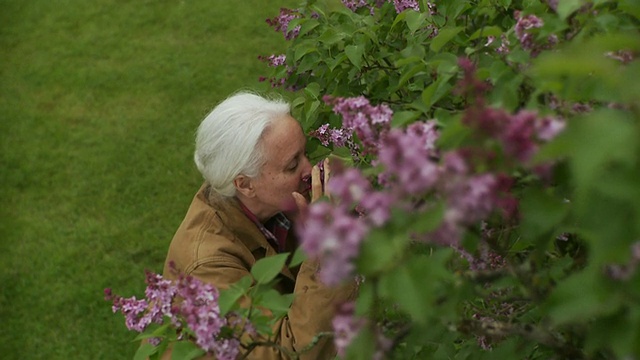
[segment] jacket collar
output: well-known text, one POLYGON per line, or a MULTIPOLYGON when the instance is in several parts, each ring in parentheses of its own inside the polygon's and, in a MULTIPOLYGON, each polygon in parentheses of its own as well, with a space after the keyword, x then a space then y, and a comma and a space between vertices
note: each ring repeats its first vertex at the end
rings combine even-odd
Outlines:
MULTIPOLYGON (((196 198, 205 206, 213 210, 220 219, 222 223, 235 237, 239 241, 249 249, 254 254, 261 250, 264 252, 264 258, 278 254, 276 250, 267 240, 265 236, 252 221, 245 214, 242 210, 236 198, 221 200, 212 199, 210 186, 205 183, 197 193, 196 198)), ((286 265, 281 272, 281 273, 292 280, 296 279, 286 265)))

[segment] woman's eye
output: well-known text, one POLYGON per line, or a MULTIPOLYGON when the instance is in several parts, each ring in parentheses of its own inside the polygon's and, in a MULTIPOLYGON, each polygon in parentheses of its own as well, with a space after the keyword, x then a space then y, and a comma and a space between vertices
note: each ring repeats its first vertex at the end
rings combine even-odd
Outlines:
POLYGON ((293 163, 287 168, 287 170, 292 171, 293 171, 298 167, 298 163, 297 161, 293 163))

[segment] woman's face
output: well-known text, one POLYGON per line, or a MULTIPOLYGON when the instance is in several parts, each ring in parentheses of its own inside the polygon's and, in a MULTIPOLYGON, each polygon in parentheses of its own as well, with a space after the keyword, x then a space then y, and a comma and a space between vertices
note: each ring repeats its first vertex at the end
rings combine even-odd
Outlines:
POLYGON ((305 154, 306 139, 298 122, 290 116, 282 118, 275 120, 263 135, 262 144, 266 161, 257 177, 252 180, 255 191, 255 199, 259 205, 256 215, 260 219, 267 219, 281 211, 288 211, 296 209, 292 193, 297 192, 308 198, 309 194, 310 184, 307 180, 311 172, 311 165, 305 154))

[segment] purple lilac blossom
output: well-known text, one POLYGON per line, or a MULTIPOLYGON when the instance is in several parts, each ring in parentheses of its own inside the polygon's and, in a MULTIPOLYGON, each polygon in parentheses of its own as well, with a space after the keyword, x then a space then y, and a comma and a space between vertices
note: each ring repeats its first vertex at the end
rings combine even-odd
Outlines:
POLYGON ((517 11, 514 14, 517 21, 515 28, 515 33, 523 49, 528 50, 533 50, 535 46, 534 40, 534 34, 531 33, 530 30, 536 28, 541 28, 544 24, 542 20, 536 16, 532 14, 521 16, 521 12, 517 11))
POLYGON ((435 3, 433 2, 427 2, 427 5, 428 11, 431 16, 436 15, 438 14, 437 7, 435 3))
POLYGON ((558 37, 554 34, 548 35, 546 43, 536 43, 535 34, 532 30, 534 29, 543 27, 544 23, 542 19, 532 14, 521 16, 521 12, 517 11, 514 12, 514 16, 517 21, 515 28, 515 34, 524 50, 529 50, 532 57, 538 56, 541 51, 554 47, 558 42, 558 37))
POLYGON ((273 54, 267 57, 262 56, 258 56, 258 59, 267 62, 269 67, 276 67, 281 66, 286 64, 286 56, 287 55, 283 54, 277 55, 273 54))
POLYGON ((300 30, 300 26, 298 25, 293 29, 289 29, 289 24, 293 19, 300 18, 301 14, 296 10, 289 9, 285 8, 281 8, 279 15, 271 19, 266 20, 267 24, 273 27, 276 32, 282 32, 286 40, 290 40, 296 38, 300 30))
POLYGON ((362 199, 359 205, 362 210, 366 220, 368 220, 374 226, 379 227, 385 224, 390 218, 392 205, 396 202, 397 198, 393 194, 385 192, 380 191, 376 192, 372 192, 362 199))
POLYGON ((363 96, 351 98, 336 98, 326 95, 323 99, 325 103, 333 105, 333 111, 337 114, 341 115, 343 119, 343 128, 355 132, 364 147, 364 152, 375 152, 379 138, 389 129, 391 120, 393 113, 389 107, 384 104, 372 106, 369 101, 363 96))
POLYGON ((302 242, 301 246, 307 255, 320 257, 322 265, 319 275, 322 282, 328 285, 335 285, 355 275, 352 261, 358 255, 361 242, 369 230, 363 219, 353 215, 347 211, 346 207, 340 206, 333 206, 326 202, 317 202, 310 206, 303 224, 296 228, 302 242))
POLYGON ((605 268, 607 275, 611 278, 615 280, 621 281, 625 281, 631 279, 635 275, 637 271, 640 266, 640 241, 636 241, 635 243, 631 244, 630 249, 630 257, 629 261, 625 264, 615 264, 609 265, 605 268))
POLYGON ((409 9, 420 12, 420 8, 418 3, 416 0, 389 0, 390 2, 392 1, 394 4, 396 11, 398 14, 404 11, 405 10, 409 9))
POLYGON ((356 11, 360 8, 369 6, 367 0, 341 0, 341 1, 346 7, 355 12, 356 11))
POLYGON ((310 135, 319 139, 323 146, 329 146, 331 143, 335 146, 342 147, 347 146, 352 136, 352 132, 346 129, 342 128, 329 128, 329 124, 324 124, 314 131, 311 132, 310 135))
POLYGON ((440 176, 437 163, 431 159, 431 149, 434 140, 437 136, 434 128, 427 129, 416 123, 405 131, 398 129, 392 129, 384 136, 379 145, 378 152, 378 160, 385 168, 380 179, 392 180, 396 182, 397 189, 401 192, 416 195, 430 190, 436 183, 440 176))
POLYGON ((351 302, 347 302, 340 305, 337 310, 335 315, 332 321, 332 325, 334 333, 334 342, 338 356, 343 357, 345 354, 347 348, 359 332, 366 324, 367 322, 365 318, 360 318, 355 316, 355 303, 351 302))
POLYGON ((269 67, 274 67, 285 66, 285 75, 280 78, 274 77, 268 78, 263 76, 259 78, 259 81, 262 82, 269 80, 272 88, 281 87, 285 85, 289 76, 295 71, 290 66, 286 65, 286 55, 283 54, 279 55, 275 55, 273 54, 269 56, 258 56, 258 59, 267 63, 269 67))
MULTIPOLYGON (((212 284, 204 283, 190 276, 181 276, 177 282, 172 282, 165 280, 159 274, 147 273, 147 287, 145 291, 146 299, 138 300, 134 297, 128 298, 113 295, 110 289, 105 289, 105 299, 113 302, 113 312, 120 311, 125 317, 125 324, 131 330, 143 332, 151 322, 162 323, 163 317, 168 317, 175 328, 179 328, 185 325, 193 332, 196 344, 202 349, 213 355, 218 359, 230 360, 236 358, 240 350, 240 344, 237 338, 219 338, 222 328, 229 325, 227 319, 221 315, 218 303, 219 292, 212 284), (176 302, 177 298, 181 300, 177 306, 176 302)), ((157 345, 160 339, 155 338, 151 343, 157 345)))
POLYGON ((617 50, 619 51, 605 53, 605 56, 619 61, 623 64, 627 64, 635 59, 635 55, 633 51, 629 50, 617 50))
POLYGON ((559 119, 547 117, 539 117, 537 113, 529 110, 522 110, 512 115, 501 109, 486 107, 481 103, 468 109, 463 116, 463 122, 467 125, 480 130, 491 138, 499 139, 506 155, 518 161, 526 163, 532 158, 539 148, 540 143, 549 141, 559 134, 565 127, 564 122, 559 119))
POLYGON ((358 203, 370 193, 371 189, 371 184, 363 175, 360 171, 354 168, 349 168, 343 172, 335 175, 329 179, 328 190, 331 194, 336 196, 341 199, 342 202, 347 203, 358 203))
POLYGON ((501 34, 501 42, 500 46, 495 50, 499 54, 505 55, 509 53, 510 51, 510 43, 506 35, 505 34, 501 34))

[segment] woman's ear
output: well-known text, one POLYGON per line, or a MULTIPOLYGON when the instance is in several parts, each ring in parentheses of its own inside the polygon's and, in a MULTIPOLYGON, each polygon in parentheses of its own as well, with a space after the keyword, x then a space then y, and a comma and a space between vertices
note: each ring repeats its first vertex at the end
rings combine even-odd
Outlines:
POLYGON ((246 197, 250 198, 255 196, 255 192, 252 180, 251 178, 241 174, 236 177, 233 182, 235 187, 237 191, 246 197))

